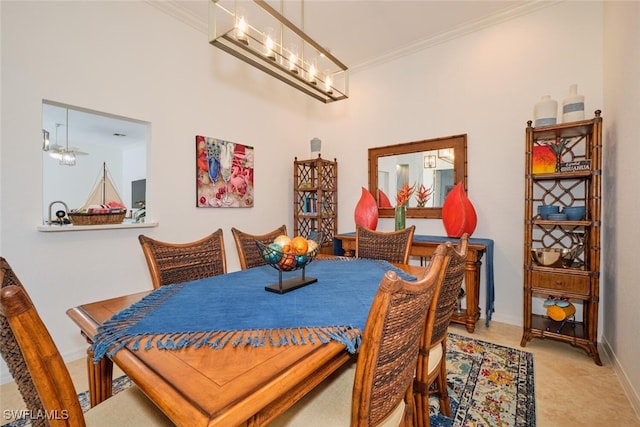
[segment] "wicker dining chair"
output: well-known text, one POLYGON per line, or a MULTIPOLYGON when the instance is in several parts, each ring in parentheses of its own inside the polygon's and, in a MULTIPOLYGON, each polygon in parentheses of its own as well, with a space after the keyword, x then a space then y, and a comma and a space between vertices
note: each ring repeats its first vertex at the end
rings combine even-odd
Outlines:
POLYGON ((468 245, 468 234, 463 234, 457 247, 450 242, 446 243, 447 250, 445 260, 444 277, 438 283, 427 317, 426 324, 421 341, 414 382, 415 414, 414 424, 418 427, 426 427, 430 426, 429 415, 429 395, 437 395, 439 400, 440 412, 447 417, 451 417, 451 409, 447 385, 446 356, 446 339, 451 318, 457 306, 457 302, 466 268, 466 256, 468 245))
POLYGON ((233 227, 231 229, 235 242, 241 267, 242 270, 267 264, 260 252, 256 244, 256 240, 260 241, 261 243, 268 244, 272 243, 274 239, 280 235, 287 235, 286 225, 283 225, 278 228, 266 234, 256 235, 247 233, 233 227))
POLYGON ((17 385, 29 412, 34 417, 30 420, 33 427, 48 426, 68 426, 72 427, 95 426, 137 425, 144 426, 169 426, 173 425, 167 417, 134 385, 83 413, 73 382, 64 361, 26 291, 6 260, 0 257, 0 351, 17 385))
POLYGON ((428 309, 439 280, 443 277, 445 248, 444 244, 437 248, 425 274, 416 281, 406 281, 390 270, 382 279, 370 309, 362 336, 362 343, 355 363, 345 364, 271 423, 269 427, 305 427, 311 425, 365 427, 411 426, 413 414, 412 386, 419 346, 428 309))
POLYGON ((209 277, 226 273, 226 258, 222 228, 206 237, 189 243, 172 243, 156 240, 144 235, 138 236, 150 273, 154 290, 164 285, 174 284, 209 277))
POLYGON ((356 257, 360 258, 379 259, 394 263, 408 264, 409 256, 412 241, 415 230, 415 225, 406 228, 398 231, 388 232, 379 231, 356 225, 356 257))

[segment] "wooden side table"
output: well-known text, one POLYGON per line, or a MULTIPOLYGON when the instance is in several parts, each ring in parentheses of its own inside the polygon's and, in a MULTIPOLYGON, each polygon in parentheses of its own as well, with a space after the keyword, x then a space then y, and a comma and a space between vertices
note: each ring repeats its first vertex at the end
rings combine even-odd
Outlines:
MULTIPOLYGON (((468 248, 466 261, 465 288, 466 308, 464 314, 460 315, 453 314, 451 321, 455 323, 464 324, 468 332, 473 333, 481 312, 479 303, 482 257, 487 251, 488 246, 492 246, 493 241, 486 239, 480 239, 470 238, 468 248)), ((430 258, 440 243, 447 241, 457 242, 457 239, 437 236, 414 235, 410 255, 423 258, 430 258)), ((493 260, 489 258, 487 268, 491 270, 491 274, 487 274, 487 326, 488 326, 493 308, 493 260)), ((345 256, 355 256, 355 233, 336 234, 335 239, 340 240, 345 256)))

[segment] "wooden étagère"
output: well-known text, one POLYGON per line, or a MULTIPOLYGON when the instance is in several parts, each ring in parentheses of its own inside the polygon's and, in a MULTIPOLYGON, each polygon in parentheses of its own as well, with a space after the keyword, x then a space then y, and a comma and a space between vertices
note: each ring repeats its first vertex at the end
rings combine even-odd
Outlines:
POLYGON ((598 365, 602 365, 597 348, 598 309, 600 286, 601 233, 602 125, 601 110, 596 110, 593 119, 533 128, 532 121, 527 122, 525 152, 526 150, 524 217, 524 312, 522 346, 534 338, 546 338, 564 342, 583 349, 598 365), (556 167, 554 172, 536 168, 536 151, 548 146, 556 155, 556 167), (559 319, 550 316, 548 308, 556 302, 563 305, 570 304, 577 307, 577 313, 571 313, 571 319, 559 319), (553 251, 567 255, 559 262, 548 262, 534 257, 534 252, 553 251), (547 206, 555 206, 561 211, 560 215, 546 215, 542 213, 547 206), (576 217, 567 215, 576 209, 584 209, 585 215, 576 217))

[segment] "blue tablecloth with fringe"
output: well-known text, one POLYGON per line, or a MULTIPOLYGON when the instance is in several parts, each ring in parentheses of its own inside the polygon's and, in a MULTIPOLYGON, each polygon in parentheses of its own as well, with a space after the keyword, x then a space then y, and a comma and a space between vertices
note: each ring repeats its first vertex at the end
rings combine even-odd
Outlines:
MULTIPOLYGON (((358 349, 360 337, 359 331, 363 330, 370 307, 385 271, 393 270, 408 281, 416 279, 385 261, 353 259, 349 260, 315 260, 305 268, 306 275, 317 278, 318 282, 284 294, 265 291, 265 286, 278 282, 279 272, 270 266, 264 266, 180 284, 163 286, 114 316, 99 327, 93 343, 94 361, 97 362, 106 355, 112 355, 127 344, 134 350, 153 348, 172 350, 193 347, 222 348, 226 346, 302 345, 308 343, 335 341, 343 343, 350 352, 355 353, 358 349)), ((283 272, 283 280, 300 275, 301 271, 283 272)))
MULTIPOLYGON (((486 250, 485 264, 486 282, 486 310, 485 325, 488 327, 495 309, 494 268, 493 260, 494 256, 494 241, 491 239, 469 237, 469 244, 477 244, 485 246, 486 250)), ((460 239, 443 236, 421 235, 414 235, 412 240, 417 242, 442 243, 449 241, 454 243, 458 243, 460 239)), ((334 238, 334 255, 343 255, 341 243, 339 239, 334 238)), ((351 236, 355 236, 355 232, 349 232, 345 233, 340 233, 340 235, 351 236)))

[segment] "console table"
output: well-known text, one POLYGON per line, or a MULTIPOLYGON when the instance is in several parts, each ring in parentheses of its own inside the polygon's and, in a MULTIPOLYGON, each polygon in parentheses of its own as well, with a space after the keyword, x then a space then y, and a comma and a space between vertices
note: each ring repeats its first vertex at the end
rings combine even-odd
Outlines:
MULTIPOLYGON (((463 324, 470 333, 474 332, 476 323, 480 316, 479 296, 480 290, 482 257, 486 254, 486 326, 488 326, 494 309, 493 243, 492 239, 476 238, 470 238, 467 251, 465 281, 466 305, 465 314, 461 315, 454 314, 450 320, 454 323, 463 324)), ((411 256, 430 258, 439 244, 448 241, 458 243, 459 239, 442 236, 414 235, 410 252, 411 256)), ((340 244, 345 256, 355 256, 355 232, 339 234, 335 236, 336 247, 340 244)))

